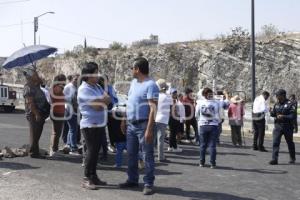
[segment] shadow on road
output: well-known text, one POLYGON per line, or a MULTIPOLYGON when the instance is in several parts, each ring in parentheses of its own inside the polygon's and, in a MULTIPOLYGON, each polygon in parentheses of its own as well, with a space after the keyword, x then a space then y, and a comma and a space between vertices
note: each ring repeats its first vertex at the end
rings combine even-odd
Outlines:
MULTIPOLYGON (((251 198, 241 197, 229 194, 223 193, 206 192, 196 191, 187 191, 180 188, 170 187, 155 187, 154 193, 155 191, 153 198, 156 194, 161 195, 171 195, 179 197, 189 198, 191 200, 204 200, 202 199, 209 200, 255 200, 251 198)), ((117 185, 112 185, 108 184, 110 185, 100 187, 98 188, 107 189, 119 190, 130 191, 139 191, 141 192, 143 187, 140 183, 138 188, 124 189, 119 188, 117 185)))
POLYGON ((223 144, 219 144, 218 147, 228 148, 239 149, 250 149, 253 147, 251 146, 246 146, 248 145, 240 147, 239 148, 230 143, 221 143, 223 144))
MULTIPOLYGON (((289 152, 283 151, 279 153, 288 154, 289 154, 289 152)), ((300 153, 298 152, 296 152, 296 155, 300 155, 300 153)))
POLYGON ((246 156, 255 156, 257 155, 247 153, 243 153, 233 152, 217 152, 218 155, 231 155, 246 156))
POLYGON ((0 168, 4 168, 14 170, 19 170, 34 169, 38 169, 41 167, 34 167, 30 165, 21 163, 6 162, 2 162, 1 160, 0 164, 0 168))
POLYGON ((283 170, 279 170, 267 169, 242 169, 230 167, 219 166, 215 169, 220 170, 232 170, 246 172, 252 172, 264 174, 287 174, 288 172, 283 170))
POLYGON ((156 192, 157 194, 168 195, 180 196, 182 197, 189 198, 192 200, 198 200, 202 199, 211 200, 255 200, 251 198, 249 198, 241 197, 229 194, 223 193, 206 192, 196 191, 187 191, 180 188, 168 187, 158 187, 156 188, 156 192))

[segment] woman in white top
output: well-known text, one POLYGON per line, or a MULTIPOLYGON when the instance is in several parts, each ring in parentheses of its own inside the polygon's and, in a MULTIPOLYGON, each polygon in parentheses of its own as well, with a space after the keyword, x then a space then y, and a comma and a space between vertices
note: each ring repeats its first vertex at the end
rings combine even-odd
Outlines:
POLYGON ((218 136, 219 124, 221 120, 220 115, 220 111, 222 107, 224 108, 228 107, 229 102, 228 99, 228 93, 224 92, 226 99, 224 100, 215 100, 213 97, 213 91, 209 88, 204 88, 202 92, 204 99, 197 101, 196 112, 195 110, 195 115, 198 121, 198 125, 200 132, 199 131, 200 141, 200 167, 204 167, 205 161, 205 155, 207 147, 209 146, 210 152, 210 160, 211 168, 216 168, 216 144, 218 136))
POLYGON ((165 80, 163 79, 159 79, 156 83, 158 86, 160 91, 159 94, 158 105, 157 112, 155 120, 155 131, 157 140, 158 150, 158 161, 160 161, 160 162, 165 160, 164 151, 164 141, 166 128, 168 124, 170 113, 170 106, 172 103, 172 101, 170 96, 166 94, 166 89, 167 91, 168 87, 165 80))

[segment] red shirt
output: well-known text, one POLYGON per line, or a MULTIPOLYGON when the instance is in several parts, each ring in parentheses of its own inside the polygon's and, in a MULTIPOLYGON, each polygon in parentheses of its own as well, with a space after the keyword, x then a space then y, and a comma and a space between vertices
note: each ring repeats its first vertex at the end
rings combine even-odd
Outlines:
POLYGON ((195 103, 194 99, 190 99, 188 96, 184 96, 182 100, 183 105, 184 103, 186 117, 194 117, 195 115, 195 103))
POLYGON ((231 103, 228 110, 228 116, 230 121, 238 123, 237 126, 238 124, 243 122, 243 117, 245 113, 244 109, 244 105, 240 103, 234 104, 236 103, 231 103))
POLYGON ((50 93, 51 99, 51 110, 53 110, 53 112, 54 116, 59 117, 63 117, 65 113, 65 100, 63 91, 63 87, 62 86, 58 84, 59 85, 54 85, 51 89, 50 93))

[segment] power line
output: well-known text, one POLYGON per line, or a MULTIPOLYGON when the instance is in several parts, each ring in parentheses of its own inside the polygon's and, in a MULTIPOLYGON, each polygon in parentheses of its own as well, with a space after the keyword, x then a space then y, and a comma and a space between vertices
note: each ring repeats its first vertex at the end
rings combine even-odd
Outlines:
POLYGON ((13 24, 4 25, 0 25, 0 28, 7 28, 15 26, 19 26, 28 24, 32 24, 32 22, 27 22, 23 23, 19 23, 13 24))
POLYGON ((69 34, 78 36, 83 37, 93 38, 93 39, 109 42, 114 42, 114 41, 101 38, 96 36, 83 34, 82 33, 78 33, 67 30, 62 29, 55 27, 44 24, 40 24, 40 25, 50 29, 55 30, 61 32, 67 33, 69 34))
POLYGON ((30 1, 31 0, 16 0, 14 1, 3 1, 5 2, 0 1, 0 5, 9 4, 18 3, 30 1))

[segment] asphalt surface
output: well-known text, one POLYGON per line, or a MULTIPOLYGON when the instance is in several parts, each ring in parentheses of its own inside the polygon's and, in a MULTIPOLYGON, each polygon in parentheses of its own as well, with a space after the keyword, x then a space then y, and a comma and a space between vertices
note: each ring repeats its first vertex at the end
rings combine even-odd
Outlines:
MULTIPOLYGON (((0 160, 0 199, 6 200, 13 199, 23 200, 28 199, 66 200, 83 199, 115 199, 154 199, 163 200, 167 199, 214 200, 249 200, 254 199, 261 200, 274 199, 278 200, 282 199, 289 200, 300 199, 300 164, 288 165, 289 158, 286 144, 282 138, 279 166, 271 166, 267 164, 271 157, 271 152, 264 153, 251 150, 251 141, 247 139, 245 148, 236 148, 231 145, 229 137, 225 136, 221 140, 225 143, 218 147, 217 169, 203 168, 198 167, 199 153, 199 148, 193 145, 180 145, 185 150, 181 153, 165 153, 169 162, 156 164, 155 194, 151 196, 142 196, 142 185, 137 190, 122 190, 118 188, 117 184, 126 180, 126 166, 120 170, 113 167, 114 154, 110 154, 109 161, 101 163, 98 169, 98 174, 101 179, 107 181, 109 185, 92 192, 80 187, 83 174, 80 157, 60 154, 56 159, 48 160, 31 159, 28 157, 0 160)), ((24 114, 20 113, 6 114, 0 112, 0 148, 6 146, 19 147, 28 142, 28 129, 24 114)), ((48 149, 51 129, 51 124, 49 120, 45 126, 40 145, 44 149, 48 149)), ((265 145, 270 151, 271 141, 267 140, 265 145)), ((300 149, 300 145, 296 143, 296 151, 300 149)))

